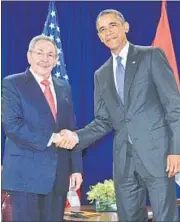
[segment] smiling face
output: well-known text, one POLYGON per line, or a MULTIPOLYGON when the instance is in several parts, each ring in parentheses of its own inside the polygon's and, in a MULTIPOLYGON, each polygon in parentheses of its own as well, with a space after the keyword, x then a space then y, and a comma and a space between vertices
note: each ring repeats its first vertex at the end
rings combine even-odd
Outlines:
POLYGON ((127 41, 126 33, 129 31, 129 24, 126 22, 122 22, 120 18, 115 14, 113 13, 108 13, 110 14, 105 14, 98 18, 97 25, 98 35, 100 39, 113 53, 118 55, 122 48, 123 48, 127 41))
POLYGON ((33 50, 28 51, 27 58, 28 56, 28 61, 31 66, 32 70, 38 75, 46 79, 50 76, 52 69, 56 66, 57 60, 57 56, 55 47, 52 42, 45 40, 41 40, 37 41, 32 49, 33 50))

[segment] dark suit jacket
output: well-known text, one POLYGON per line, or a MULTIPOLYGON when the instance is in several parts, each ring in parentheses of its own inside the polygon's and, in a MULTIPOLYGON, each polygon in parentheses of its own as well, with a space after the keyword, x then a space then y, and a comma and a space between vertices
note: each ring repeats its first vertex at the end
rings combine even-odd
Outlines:
POLYGON ((113 151, 115 180, 119 182, 125 166, 128 135, 129 134, 133 142, 133 146, 148 171, 155 177, 161 177, 166 175, 166 160, 168 154, 180 154, 180 97, 172 71, 164 54, 159 48, 137 46, 130 44, 125 73, 124 98, 124 107, 116 91, 113 75, 113 66, 112 57, 101 67, 95 73, 95 93, 94 97, 95 119, 83 129, 77 131, 80 141, 79 145, 76 149, 82 149, 88 146, 93 142, 99 139, 114 129, 114 144, 113 151))
POLYGON ((82 157, 81 152, 73 152, 63 149, 56 148, 53 143, 49 148, 47 145, 53 132, 59 132, 61 129, 66 128, 74 130, 75 126, 73 107, 70 88, 68 84, 59 79, 53 78, 53 80, 57 101, 57 121, 55 122, 48 104, 38 84, 29 70, 27 70, 23 73, 17 74, 6 77, 3 81, 2 90, 3 88, 2 101, 2 119, 4 130, 6 134, 5 152, 4 154, 2 180, 2 188, 7 190, 16 191, 22 191, 43 194, 47 194, 53 188, 57 173, 61 177, 57 179, 61 183, 60 190, 63 192, 67 192, 69 188, 69 177, 70 173, 78 172, 82 172, 82 157))

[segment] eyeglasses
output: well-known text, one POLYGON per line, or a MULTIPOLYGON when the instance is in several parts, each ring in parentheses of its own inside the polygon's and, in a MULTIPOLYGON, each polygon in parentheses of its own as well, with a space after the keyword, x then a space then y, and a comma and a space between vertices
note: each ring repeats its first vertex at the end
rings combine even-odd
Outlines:
POLYGON ((48 60, 53 60, 58 56, 52 53, 46 53, 35 51, 31 50, 33 51, 29 51, 35 54, 39 59, 43 59, 44 57, 45 55, 48 60))

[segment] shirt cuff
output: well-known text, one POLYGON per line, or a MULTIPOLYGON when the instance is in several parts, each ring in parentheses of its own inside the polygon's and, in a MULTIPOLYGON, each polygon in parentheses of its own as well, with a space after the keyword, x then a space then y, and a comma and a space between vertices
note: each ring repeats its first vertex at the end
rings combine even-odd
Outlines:
POLYGON ((53 139, 54 133, 53 133, 47 145, 47 147, 50 147, 52 145, 53 141, 53 139))
POLYGON ((76 132, 73 132, 73 134, 76 140, 76 144, 80 143, 79 142, 79 138, 76 132))

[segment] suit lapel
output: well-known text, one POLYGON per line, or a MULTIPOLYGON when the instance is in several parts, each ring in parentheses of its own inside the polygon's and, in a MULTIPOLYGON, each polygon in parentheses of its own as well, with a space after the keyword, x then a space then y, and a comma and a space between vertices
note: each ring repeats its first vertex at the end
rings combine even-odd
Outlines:
POLYGON ((128 94, 132 83, 134 78, 138 62, 138 52, 136 48, 131 44, 130 43, 129 48, 127 59, 125 73, 124 91, 124 104, 126 105, 128 101, 128 94))

